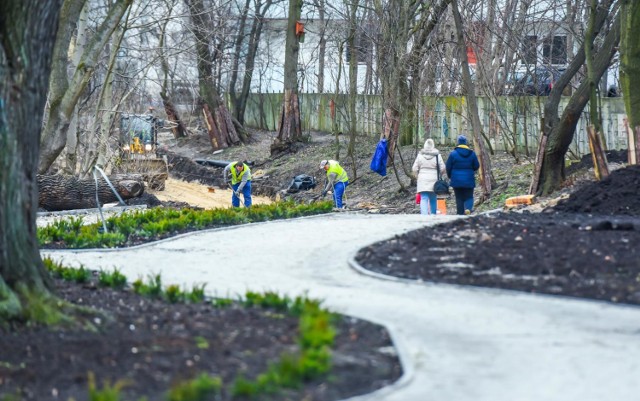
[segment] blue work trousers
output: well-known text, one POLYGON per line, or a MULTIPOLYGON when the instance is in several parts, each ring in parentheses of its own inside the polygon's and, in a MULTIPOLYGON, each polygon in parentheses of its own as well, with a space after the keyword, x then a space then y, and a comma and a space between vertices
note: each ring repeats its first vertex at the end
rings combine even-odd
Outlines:
POLYGON ((437 212, 437 197, 435 192, 431 191, 420 192, 420 210, 422 215, 426 215, 431 214, 435 215, 437 212))
POLYGON ((338 182, 334 184, 333 188, 333 192, 334 204, 336 208, 342 208, 343 206, 343 196, 345 191, 348 184, 348 182, 338 182))
MULTIPOLYGON (((249 208, 252 204, 251 191, 251 181, 247 181, 242 190, 244 201, 244 206, 249 208)), ((232 185, 233 189, 232 198, 232 203, 233 207, 240 207, 240 198, 235 195, 235 193, 240 185, 240 183, 232 185)))

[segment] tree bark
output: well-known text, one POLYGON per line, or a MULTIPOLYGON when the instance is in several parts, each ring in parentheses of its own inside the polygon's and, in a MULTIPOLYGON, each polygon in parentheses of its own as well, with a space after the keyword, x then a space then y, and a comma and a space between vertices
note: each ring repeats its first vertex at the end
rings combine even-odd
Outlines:
MULTIPOLYGON (((573 139, 579 118, 589 100, 589 81, 583 81, 572 96, 564 110, 561 118, 549 114, 547 108, 555 95, 559 98, 562 91, 561 83, 571 78, 563 75, 554 88, 545 107, 545 133, 549 128, 548 139, 546 148, 541 150, 545 154, 540 168, 540 177, 535 193, 545 195, 550 193, 559 188, 565 177, 564 162, 565 156, 573 139)), ((593 62, 594 79, 599 80, 607 69, 616 51, 616 47, 620 38, 620 15, 619 12, 605 37, 602 45, 598 51, 594 53, 593 62)), ((576 57, 585 56, 582 48, 576 57)), ((566 71, 570 71, 571 66, 566 71)))
POLYGON ((39 253, 36 231, 37 185, 35 178, 38 160, 40 132, 59 14, 62 0, 43 1, 37 0, 3 0, 0 4, 0 322, 28 317, 26 310, 34 295, 39 299, 48 297, 52 288, 39 253))
POLYGON ((475 92, 475 86, 471 78, 469 67, 463 24, 459 10, 457 0, 452 0, 451 2, 456 29, 459 55, 463 78, 464 87, 466 89, 468 112, 471 119, 474 142, 478 153, 480 165, 480 183, 482 190, 482 202, 490 197, 492 188, 492 176, 490 159, 487 153, 482 133, 482 127, 478 112, 477 100, 475 92))
MULTIPOLYGON (((171 19, 167 18, 163 24, 159 39, 158 52, 163 76, 162 85, 160 93, 167 118, 172 124, 171 129, 175 139, 187 137, 188 131, 182 121, 169 93, 168 87, 169 65, 165 51, 166 41, 166 31, 168 23, 171 19)), ((170 4, 168 12, 170 17, 173 11, 174 4, 170 4)))
POLYGON ((66 74, 68 62, 67 54, 70 38, 82 8, 83 0, 65 0, 65 11, 68 4, 73 7, 73 13, 63 14, 60 23, 60 32, 56 40, 54 61, 49 90, 49 99, 50 105, 45 118, 46 123, 42 132, 40 159, 38 173, 44 173, 49 169, 65 147, 67 130, 68 130, 73 112, 83 92, 90 80, 95 70, 98 59, 110 37, 133 0, 119 0, 111 6, 107 15, 98 28, 85 48, 78 66, 74 72, 72 79, 69 81, 66 74))
MULTIPOLYGON (((636 131, 640 129, 640 25, 640 3, 636 0, 623 0, 621 11, 622 17, 620 55, 621 53, 621 87, 628 119, 628 123, 632 130, 636 131)), ((635 146, 640 148, 640 144, 636 143, 635 146)))
POLYGON ((196 40, 197 65, 200 91, 200 102, 207 125, 212 147, 215 150, 240 144, 240 138, 233 123, 231 115, 220 96, 214 79, 213 70, 215 59, 210 49, 208 33, 211 29, 208 12, 206 11, 202 0, 185 0, 190 12, 191 20, 194 26, 193 33, 196 40))
POLYGON ((428 39, 447 9, 451 0, 441 0, 427 3, 417 2, 407 2, 403 0, 395 0, 383 6, 382 2, 375 2, 375 11, 380 22, 380 35, 377 43, 378 69, 382 83, 384 118, 383 135, 389 142, 389 162, 393 165, 393 156, 402 126, 404 129, 405 144, 413 140, 414 117, 416 108, 416 97, 422 76, 423 61, 429 49, 428 39))
POLYGON ((265 15, 271 6, 273 0, 267 0, 263 6, 259 1, 255 3, 257 13, 253 22, 251 31, 249 37, 248 49, 242 82, 242 86, 240 94, 235 103, 236 111, 236 119, 240 124, 244 124, 245 111, 251 88, 251 84, 255 67, 255 59, 257 55, 265 19, 265 15))
MULTIPOLYGON (((96 203, 96 191, 101 206, 106 203, 117 202, 117 197, 102 177, 98 177, 98 189, 93 178, 83 179, 73 176, 51 175, 37 175, 37 181, 39 192, 39 207, 51 211, 94 208, 99 207, 96 203)), ((130 175, 118 175, 109 177, 110 181, 123 200, 141 196, 144 192, 144 183, 142 175, 128 174, 130 175)))
MULTIPOLYGON (((536 157, 537 162, 535 166, 530 189, 530 194, 547 194, 558 188, 565 178, 564 167, 564 158, 573 137, 578 118, 588 100, 588 93, 584 99, 576 100, 581 96, 577 91, 573 93, 568 106, 564 111, 562 117, 558 116, 559 104, 563 93, 574 77, 583 66, 585 59, 585 49, 583 45, 571 60, 566 70, 555 83, 544 105, 544 116, 541 123, 542 133, 536 157), (578 105, 584 101, 582 108, 578 105)), ((595 21, 595 29, 599 31, 607 20, 612 1, 608 0, 608 2, 598 9, 598 14, 595 21)), ((610 29, 605 38, 605 42, 593 59, 599 60, 607 41, 616 40, 612 31, 615 27, 610 29)), ((607 67, 611 59, 606 59, 607 67)))
POLYGON ((347 151, 347 156, 352 160, 352 181, 357 180, 357 165, 355 157, 356 134, 357 126, 356 99, 358 93, 357 89, 358 69, 357 51, 356 48, 357 43, 356 39, 357 31, 357 12, 359 5, 359 0, 351 0, 349 14, 349 34, 348 39, 351 52, 351 57, 349 61, 349 96, 348 100, 349 106, 349 141, 347 151))
POLYGON ((299 109, 298 88, 297 69, 298 65, 299 39, 296 35, 296 22, 300 20, 302 4, 302 0, 289 0, 288 19, 286 35, 286 41, 284 73, 284 97, 279 124, 278 135, 271 147, 271 156, 284 152, 292 150, 294 143, 298 142, 302 140, 302 133, 299 109))

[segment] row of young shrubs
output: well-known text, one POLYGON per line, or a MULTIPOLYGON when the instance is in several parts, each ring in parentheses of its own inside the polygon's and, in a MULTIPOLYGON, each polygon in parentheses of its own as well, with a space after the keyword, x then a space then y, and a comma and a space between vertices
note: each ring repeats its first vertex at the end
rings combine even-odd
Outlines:
MULTIPOLYGON (((259 307, 294 316, 298 318, 300 352, 296 354, 283 354, 279 360, 268 365, 267 371, 259 375, 254 379, 247 379, 240 373, 229 387, 228 391, 232 398, 242 397, 256 399, 263 395, 273 395, 285 388, 299 389, 304 382, 320 377, 329 372, 331 365, 331 348, 334 343, 336 332, 333 323, 337 316, 321 307, 321 302, 302 296, 292 298, 273 292, 260 293, 248 291, 243 298, 236 300, 225 298, 217 298, 210 300, 213 306, 219 308, 228 307, 239 304, 245 307, 259 307)), ((159 274, 148 277, 146 282, 140 278, 133 282, 131 286, 134 292, 141 295, 165 300, 172 303, 181 302, 199 303, 205 301, 204 285, 195 285, 191 290, 181 289, 173 284, 164 288, 159 274)), ((224 387, 221 378, 203 373, 196 378, 176 384, 167 392, 167 401, 201 401, 215 399, 221 395, 224 387)), ((45 267, 56 277, 69 281, 82 283, 90 280, 91 272, 84 267, 70 268, 48 257, 44 259, 45 267)), ((127 382, 104 383, 101 389, 95 383, 95 378, 90 374, 89 387, 89 401, 121 401, 121 392, 127 382)), ((98 281, 101 286, 122 289, 127 286, 127 278, 115 268, 112 272, 102 271, 98 273, 98 281)), ((206 339, 196 337, 197 346, 208 347, 206 339)))
POLYGON ((130 238, 151 240, 182 232, 218 227, 314 215, 331 212, 333 206, 332 202, 318 202, 310 204, 297 204, 293 202, 281 202, 268 205, 257 205, 250 208, 224 208, 204 210, 156 208, 130 212, 106 219, 106 233, 101 223, 85 224, 82 217, 58 221, 38 229, 37 234, 40 245, 44 247, 53 244, 70 248, 108 248, 126 246, 130 238))

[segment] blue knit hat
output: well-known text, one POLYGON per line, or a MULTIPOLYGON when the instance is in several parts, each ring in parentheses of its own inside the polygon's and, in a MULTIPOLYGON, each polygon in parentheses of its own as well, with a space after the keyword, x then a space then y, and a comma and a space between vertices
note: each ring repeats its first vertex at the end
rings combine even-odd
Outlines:
POLYGON ((465 135, 459 135, 457 139, 457 144, 460 145, 466 145, 467 143, 467 139, 465 135))

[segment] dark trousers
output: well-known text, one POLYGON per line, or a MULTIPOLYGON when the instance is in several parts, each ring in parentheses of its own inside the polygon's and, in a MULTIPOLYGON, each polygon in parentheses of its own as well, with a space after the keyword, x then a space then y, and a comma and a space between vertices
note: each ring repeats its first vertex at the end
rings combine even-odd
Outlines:
POLYGON ((471 212, 473 209, 473 205, 474 201, 473 194, 474 188, 454 188, 454 192, 456 201, 456 210, 458 215, 465 215, 465 208, 471 212))

